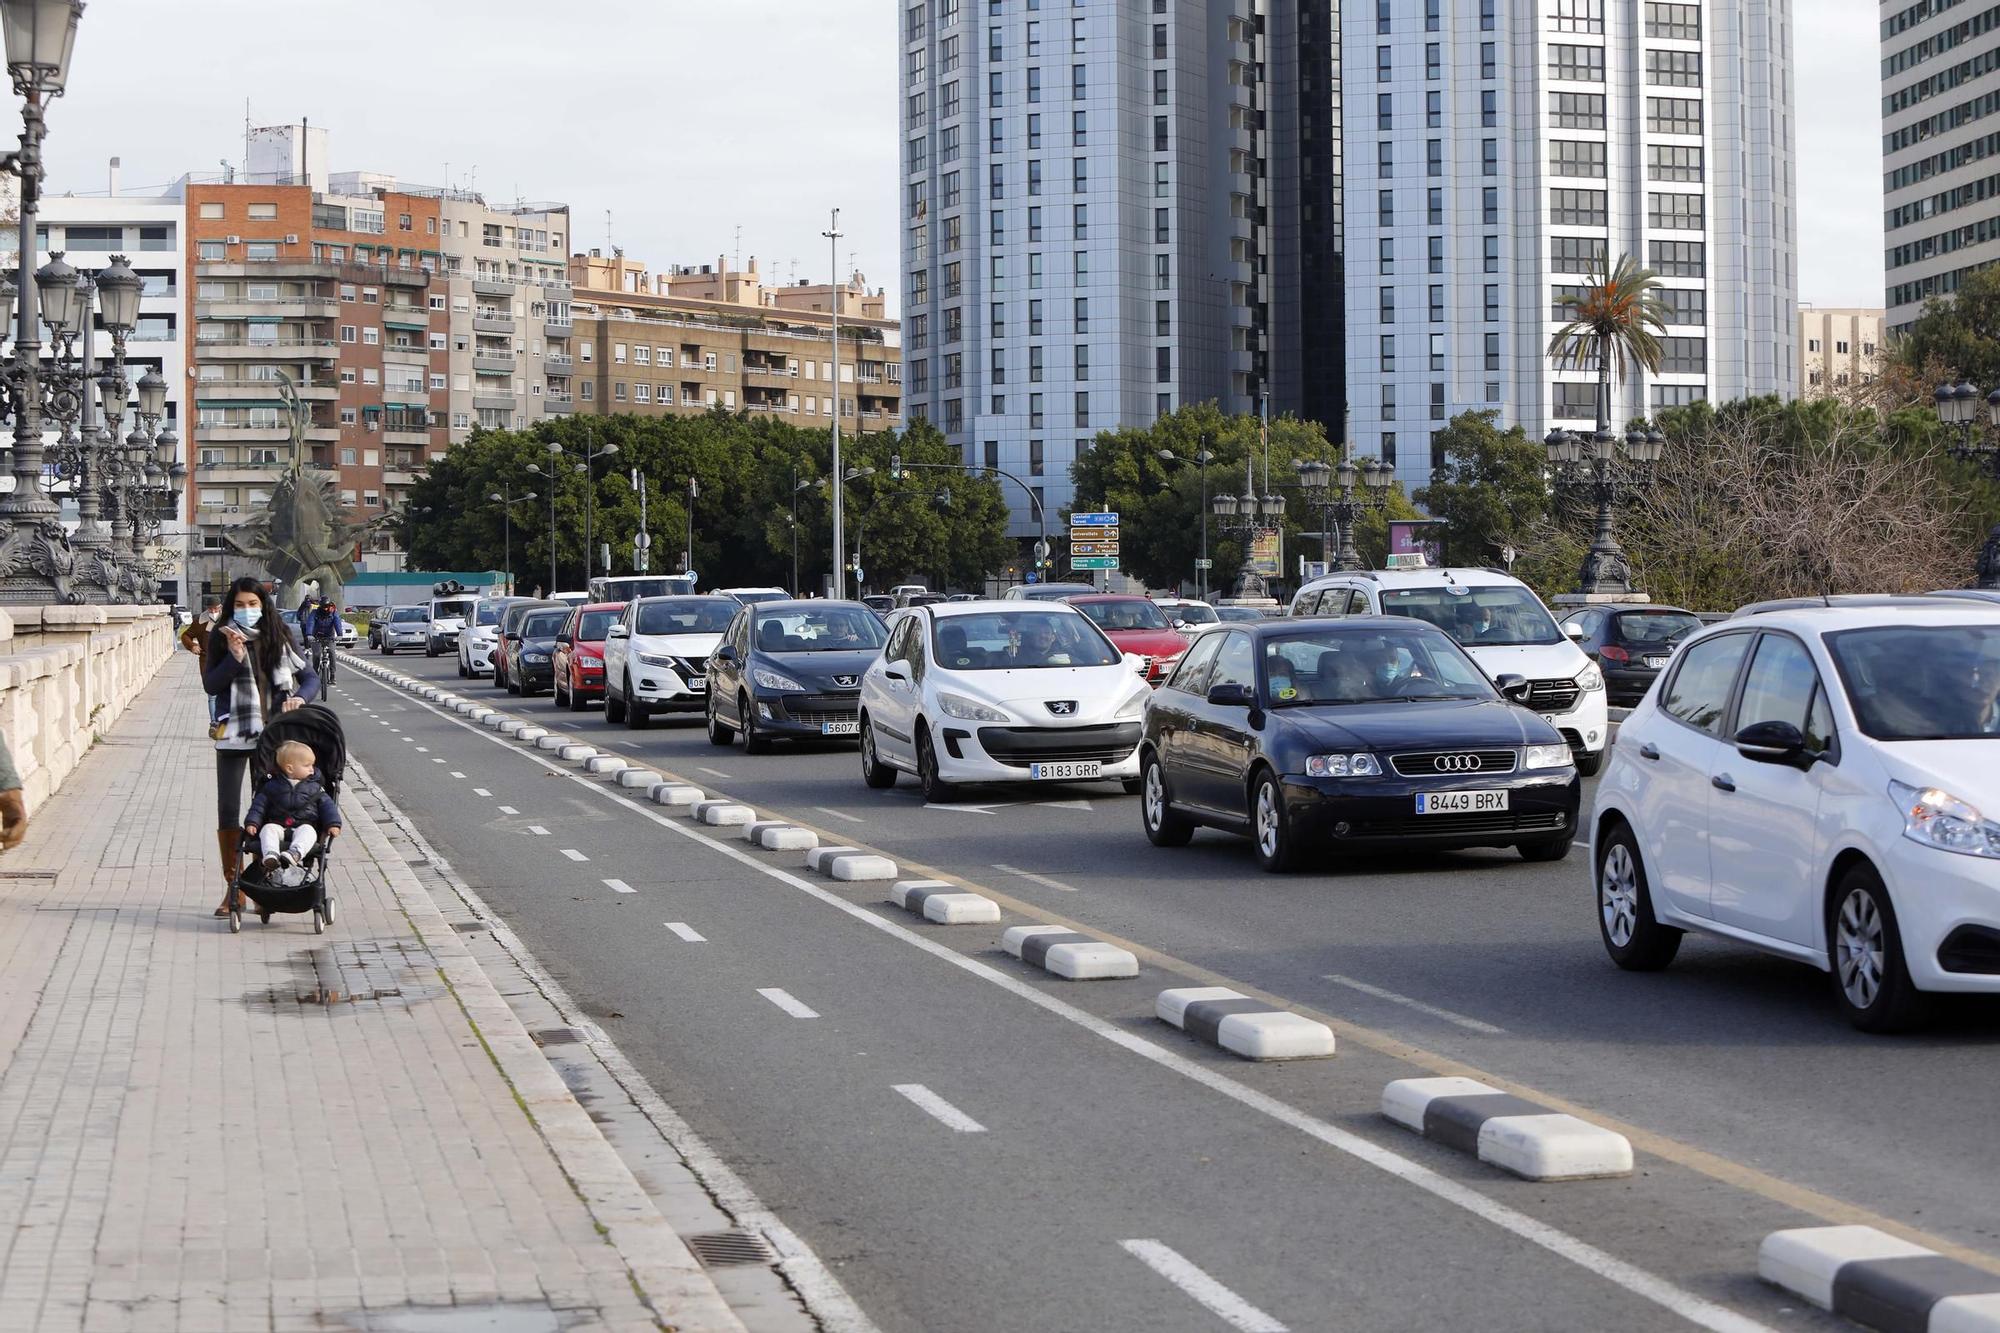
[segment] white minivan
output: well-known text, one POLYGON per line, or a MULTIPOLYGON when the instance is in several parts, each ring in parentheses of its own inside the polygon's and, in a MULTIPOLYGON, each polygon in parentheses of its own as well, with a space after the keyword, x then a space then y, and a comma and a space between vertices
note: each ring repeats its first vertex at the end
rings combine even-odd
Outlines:
POLYGON ((1428 568, 1408 570, 1340 572, 1310 581, 1293 597, 1292 617, 1330 617, 1383 614, 1420 618, 1450 633, 1491 678, 1517 674, 1529 683, 1519 702, 1547 717, 1569 743, 1581 775, 1592 776, 1601 769, 1609 742, 1608 705, 1601 671, 1559 627, 1533 591, 1519 580, 1500 572, 1466 568, 1428 568))

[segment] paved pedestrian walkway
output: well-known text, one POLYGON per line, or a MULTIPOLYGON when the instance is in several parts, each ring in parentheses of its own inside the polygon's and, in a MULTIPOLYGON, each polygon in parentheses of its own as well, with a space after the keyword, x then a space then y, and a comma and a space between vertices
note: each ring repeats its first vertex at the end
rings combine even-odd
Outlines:
POLYGON ((348 831, 333 851, 337 925, 315 937, 308 917, 249 918, 240 937, 208 915, 218 898, 213 763, 192 668, 177 657, 35 817, 27 845, 0 858, 0 1330, 417 1330, 736 1329, 740 1326, 356 799, 343 802, 348 831))

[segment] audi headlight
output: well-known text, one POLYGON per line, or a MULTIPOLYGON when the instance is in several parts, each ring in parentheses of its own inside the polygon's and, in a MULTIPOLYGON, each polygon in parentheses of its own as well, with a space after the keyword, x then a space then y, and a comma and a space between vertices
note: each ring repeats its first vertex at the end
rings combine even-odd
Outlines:
POLYGON ((1305 762, 1305 774, 1310 777, 1372 777, 1382 775, 1380 762, 1370 753, 1310 755, 1305 762))
POLYGON ((947 692, 940 692, 938 699, 940 709, 948 716, 963 720, 982 722, 1004 723, 1012 720, 1007 714, 993 707, 963 696, 947 692))
POLYGON ((671 655, 660 654, 638 653, 637 658, 643 664, 658 667, 666 668, 675 666, 675 660, 671 655))
POLYGON ((1154 696, 1150 686, 1145 689, 1134 693, 1122 704, 1114 715, 1113 721, 1129 721, 1138 720, 1143 717, 1146 701, 1154 696))
POLYGON ((1533 745, 1524 747, 1522 765, 1524 770, 1564 768, 1573 766, 1574 758, 1566 742, 1548 745, 1533 745))
POLYGON ((803 691, 805 687, 791 678, 775 671, 760 667, 753 670, 753 680, 759 688, 774 691, 803 691))
POLYGON ((1574 678, 1576 683, 1584 692, 1597 691, 1604 689, 1604 681, 1600 668, 1594 664, 1589 665, 1574 678))
POLYGON ((1888 792, 1900 808, 1904 821, 1904 836, 1916 842, 1945 851, 2000 860, 2000 822, 1986 819, 1977 808, 1959 798, 1936 788, 1919 788, 1892 780, 1888 792))

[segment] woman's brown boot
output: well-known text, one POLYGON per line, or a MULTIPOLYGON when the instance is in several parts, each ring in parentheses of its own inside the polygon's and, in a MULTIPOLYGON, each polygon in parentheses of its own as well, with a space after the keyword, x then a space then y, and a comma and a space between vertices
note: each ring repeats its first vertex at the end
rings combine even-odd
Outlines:
POLYGON ((214 916, 221 918, 229 916, 234 897, 233 884, 240 867, 240 844, 243 831, 239 828, 219 830, 217 834, 220 861, 225 883, 225 896, 221 905, 214 911, 214 916))

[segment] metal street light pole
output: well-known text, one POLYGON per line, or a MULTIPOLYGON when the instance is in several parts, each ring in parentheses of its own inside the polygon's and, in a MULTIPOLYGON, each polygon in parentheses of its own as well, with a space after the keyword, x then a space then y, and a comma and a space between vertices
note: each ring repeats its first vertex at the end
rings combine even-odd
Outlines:
MULTIPOLYGON (((838 242, 842 235, 839 229, 839 208, 833 208, 829 230, 821 234, 829 240, 833 363, 833 402, 830 474, 838 478, 842 472, 840 437, 841 395, 839 373, 839 310, 842 285, 838 278, 838 242)), ((845 582, 843 564, 843 505, 842 488, 835 485, 832 501, 833 598, 845 598, 845 582)))
POLYGON ((698 479, 690 475, 688 482, 687 528, 686 543, 682 569, 684 573, 694 571, 692 556, 694 534, 694 504, 699 494, 698 479))
MULTIPOLYGON (((1204 434, 1199 449, 1192 459, 1199 467, 1201 493, 1200 510, 1201 537, 1199 558, 1196 569, 1196 586, 1197 600, 1205 600, 1206 576, 1209 567, 1208 534, 1209 504, 1206 477, 1207 464, 1215 457, 1206 446, 1208 440, 1204 434)), ((1191 461, 1180 458, 1169 449, 1158 450, 1158 456, 1165 461, 1176 463, 1191 461)))
POLYGON ((514 504, 533 500, 539 497, 532 491, 511 495, 500 490, 489 494, 488 500, 501 504, 503 511, 503 543, 506 583, 510 596, 514 590, 513 573, 511 563, 511 511, 514 504))
POLYGON ((1649 482, 1651 468, 1664 450, 1665 436, 1657 431, 1631 430, 1621 439, 1601 423, 1607 409, 1600 395, 1600 428, 1587 439, 1562 429, 1552 430, 1544 441, 1557 486, 1581 488, 1592 500, 1596 509, 1594 538, 1580 568, 1578 592, 1586 596, 1628 597, 1633 593, 1629 562, 1614 532, 1614 505, 1621 492, 1637 490, 1649 482))
MULTIPOLYGON (((1948 451, 1956 458, 1981 464, 1996 480, 2000 480, 2000 439, 1980 434, 1978 421, 1980 389, 1962 380, 1958 385, 1940 385, 1933 395, 1939 419, 1949 428, 1955 428, 1956 441, 1948 444, 1948 451)), ((1996 522, 1987 536, 1976 563, 1976 587, 2000 590, 2000 522, 1996 522)), ((1995 388, 1985 399, 1989 427, 2000 433, 2000 388, 1995 388)))

